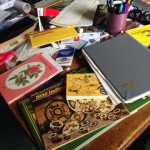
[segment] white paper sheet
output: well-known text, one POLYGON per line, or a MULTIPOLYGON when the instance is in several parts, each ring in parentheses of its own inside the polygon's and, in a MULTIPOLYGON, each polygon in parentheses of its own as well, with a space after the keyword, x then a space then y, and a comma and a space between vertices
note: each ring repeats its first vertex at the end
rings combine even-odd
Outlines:
POLYGON ((96 7, 99 3, 99 1, 97 0, 82 0, 84 1, 78 0, 76 0, 62 10, 58 16, 51 21, 51 23, 56 25, 63 26, 73 26, 77 27, 82 26, 87 26, 92 25, 94 16, 95 15, 96 7))

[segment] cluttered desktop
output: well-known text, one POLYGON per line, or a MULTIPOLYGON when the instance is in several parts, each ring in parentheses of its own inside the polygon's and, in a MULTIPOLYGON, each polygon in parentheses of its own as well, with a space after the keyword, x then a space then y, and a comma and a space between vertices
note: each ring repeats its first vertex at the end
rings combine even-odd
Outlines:
MULTIPOLYGON (((150 79, 150 52, 150 0, 41 0, 36 0, 32 1, 26 0, 0 0, 0 95, 1 103, 0 101, 2 123, 0 126, 1 139, 2 143, 0 149, 10 149, 21 150, 29 149, 49 150, 53 149, 64 150, 80 149, 89 150, 98 148, 108 150, 133 148, 133 144, 143 133, 149 129, 150 115, 150 79)), ((146 141, 142 148, 148 147, 146 141)), ((135 143, 134 147, 137 148, 135 143)))

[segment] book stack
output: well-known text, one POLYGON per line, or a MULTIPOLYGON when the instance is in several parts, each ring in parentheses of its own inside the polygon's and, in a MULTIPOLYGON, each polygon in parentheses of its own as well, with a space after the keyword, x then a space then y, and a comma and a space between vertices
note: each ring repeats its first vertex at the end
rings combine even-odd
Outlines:
POLYGON ((138 99, 150 94, 150 82, 149 78, 150 74, 149 68, 150 69, 149 65, 150 61, 150 54, 147 48, 146 48, 134 39, 128 35, 121 35, 106 41, 90 46, 83 49, 83 54, 92 68, 95 73, 101 82, 108 94, 112 99, 113 100, 117 102, 122 101, 126 103, 130 103, 135 101, 138 99))
MULTIPOLYGON (((27 122, 28 126, 33 137, 35 143, 38 148, 38 149, 42 150, 44 149, 44 145, 41 136, 38 126, 37 119, 36 121, 35 113, 34 109, 33 104, 30 98, 24 98, 20 103, 20 107, 22 110, 24 117, 27 122)), ((85 136, 80 137, 74 140, 69 143, 67 143, 61 146, 60 149, 70 149, 68 148, 76 149, 74 148, 79 149, 86 145, 99 136, 108 130, 121 121, 121 119, 119 119, 106 126, 100 128, 90 133, 85 135, 85 136)), ((125 104, 125 106, 129 112, 131 114, 132 114, 138 111, 138 109, 142 108, 144 106, 149 103, 150 99, 149 97, 144 98, 146 99, 140 99, 134 102, 129 104, 125 104)))
MULTIPOLYGON (((1 84, 1 92, 3 96, 10 106, 14 101, 18 101, 24 117, 26 121, 37 148, 41 150, 46 149, 68 149, 70 146, 72 149, 76 148, 80 148, 111 128, 112 127, 149 102, 150 97, 147 97, 143 100, 138 100, 133 103, 124 105, 121 101, 114 101, 111 96, 108 90, 104 88, 105 84, 104 80, 99 81, 98 74, 97 72, 93 73, 93 71, 87 67, 82 68, 78 66, 78 70, 76 67, 72 72, 67 72, 64 70, 66 76, 62 76, 54 78, 53 81, 48 84, 39 90, 32 92, 32 90, 41 85, 62 71, 61 67, 55 62, 51 60, 52 59, 41 54, 37 54, 23 63, 19 65, 7 72, 0 76, 5 84, 1 84), (6 95, 5 92, 6 91, 10 93, 13 91, 20 92, 16 95, 6 95), (50 69, 51 70, 48 75, 46 71, 50 69), (22 90, 26 89, 24 93, 23 94, 22 90), (31 93, 29 94, 26 96, 27 93, 31 93), (34 65, 35 67, 31 66, 34 65), (29 68, 34 67, 31 69, 29 68)), ((88 57, 85 57, 89 62, 88 57)), ((92 50, 93 54, 95 49, 92 50)), ((89 63, 92 68, 94 67, 89 63)), ((88 46, 85 50, 89 48, 88 46)), ((104 44, 104 42, 100 44, 104 44)))
POLYGON ((73 144, 80 140, 86 139, 93 134, 94 130, 98 132, 108 125, 120 120, 128 116, 129 114, 128 110, 121 103, 116 105, 107 97, 105 90, 101 86, 94 73, 87 73, 81 71, 71 74, 67 74, 66 83, 66 96, 64 92, 65 88, 64 89, 65 84, 64 80, 58 81, 43 90, 31 95, 31 97, 23 99, 20 103, 21 108, 24 115, 29 125, 31 131, 34 136, 35 141, 38 142, 38 148, 41 149, 59 149, 57 148, 63 149, 67 146, 74 148, 78 146, 73 144), (76 81, 80 80, 80 86, 77 86, 77 88, 84 88, 77 93, 83 95, 82 100, 79 96, 79 101, 75 96, 73 100, 70 100, 69 93, 73 91, 68 91, 69 88, 73 89, 72 84, 74 85, 74 82, 78 82, 76 81), (83 99, 84 95, 86 99, 83 99))

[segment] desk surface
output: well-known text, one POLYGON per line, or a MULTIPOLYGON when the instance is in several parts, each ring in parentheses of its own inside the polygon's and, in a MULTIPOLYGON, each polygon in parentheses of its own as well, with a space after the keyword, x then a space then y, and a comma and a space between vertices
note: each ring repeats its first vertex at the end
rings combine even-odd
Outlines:
POLYGON ((121 149, 125 149, 128 147, 150 126, 150 104, 148 104, 137 112, 129 117, 125 119, 109 130, 100 136, 83 148, 83 150, 93 150, 98 148, 104 150, 102 149, 109 150, 121 149))
MULTIPOLYGON (((140 136, 150 124, 150 104, 148 104, 136 113, 125 119, 109 130, 84 147, 83 150, 106 149, 104 150, 124 149, 126 148, 140 136)), ((0 119, 1 117, 0 131, 1 135, 0 136, 0 140, 1 144, 0 145, 0 149, 5 150, 9 149, 22 150, 32 150, 36 149, 33 144, 26 135, 25 133, 7 107, 1 100, 0 102, 0 119)), ((141 5, 141 4, 138 0, 136 5, 141 5)), ((144 6, 142 7, 146 6, 142 4, 144 6)))
MULTIPOLYGON (((150 124, 150 104, 144 107, 136 113, 127 118, 100 136, 83 148, 83 149, 87 150, 91 150, 97 149, 98 146, 99 148, 100 149, 110 150, 119 149, 124 149, 126 148, 138 138, 145 130, 150 124)), ((0 113, 1 111, 0 118, 1 118, 0 131, 1 134, 0 137, 2 144, 0 145, 0 149, 6 149, 6 150, 13 147, 13 149, 18 150, 22 149, 23 150, 27 150, 25 149, 31 150, 29 149, 34 150, 35 148, 34 146, 18 123, 17 123, 16 119, 12 115, 9 110, 4 103, 0 102, 0 113), (9 146, 7 143, 9 140, 9 146)), ((21 116, 14 105, 11 109, 19 121, 22 121, 21 116)))
POLYGON ((36 149, 32 142, 29 139, 25 133, 25 132, 21 127, 17 120, 16 119, 12 114, 11 112, 3 101, 1 96, 0 99, 0 150, 30 150, 34 150, 36 149))
MULTIPOLYGON (((109 130, 84 147, 83 150, 94 150, 98 148, 103 150, 104 149, 106 150, 123 149, 127 148, 131 144, 143 133, 148 126, 150 126, 150 104, 148 104, 136 113, 125 119, 109 130)), ((0 142, 1 140, 0 149, 3 150, 11 149, 20 150, 26 150, 26 149, 30 150, 34 150, 36 149, 32 142, 29 139, 15 118, 7 107, 3 101, 0 101, 0 119, 1 117, 0 131, 1 135, 0 136, 0 142)))

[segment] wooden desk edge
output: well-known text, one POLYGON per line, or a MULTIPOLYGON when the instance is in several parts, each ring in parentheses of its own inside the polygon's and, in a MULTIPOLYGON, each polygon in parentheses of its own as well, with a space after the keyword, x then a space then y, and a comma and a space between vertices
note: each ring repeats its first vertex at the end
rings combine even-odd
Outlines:
POLYGON ((114 149, 120 150, 128 148, 137 138, 138 137, 147 129, 150 124, 150 103, 149 103, 137 112, 134 114, 128 117, 106 132, 87 145, 82 149, 85 150, 93 150, 98 148, 99 149, 112 150, 116 150, 114 149))

